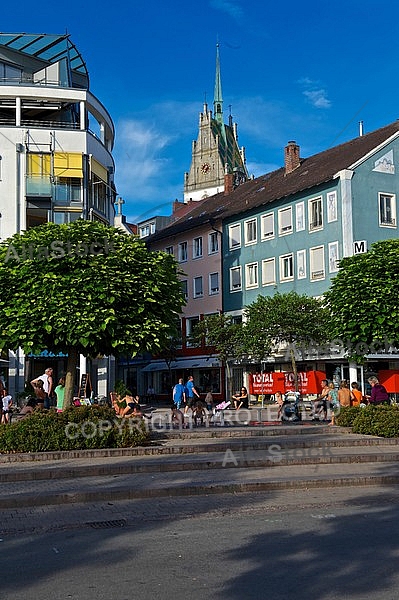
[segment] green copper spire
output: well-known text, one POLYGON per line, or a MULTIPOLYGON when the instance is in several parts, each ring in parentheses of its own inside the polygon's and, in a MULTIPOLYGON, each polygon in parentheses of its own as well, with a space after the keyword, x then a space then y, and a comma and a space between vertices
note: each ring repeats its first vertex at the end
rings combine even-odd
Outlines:
POLYGON ((219 47, 219 43, 217 43, 216 48, 216 76, 215 80, 214 101, 214 118, 221 124, 223 124, 223 110, 222 108, 223 104, 221 83, 220 64, 219 47))

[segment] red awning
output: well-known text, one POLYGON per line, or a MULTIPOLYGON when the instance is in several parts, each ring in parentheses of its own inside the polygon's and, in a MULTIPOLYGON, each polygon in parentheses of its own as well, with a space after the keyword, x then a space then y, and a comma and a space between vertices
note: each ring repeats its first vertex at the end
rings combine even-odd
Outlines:
POLYGON ((381 370, 378 374, 378 378, 380 383, 385 387, 388 393, 399 393, 399 370, 381 370))

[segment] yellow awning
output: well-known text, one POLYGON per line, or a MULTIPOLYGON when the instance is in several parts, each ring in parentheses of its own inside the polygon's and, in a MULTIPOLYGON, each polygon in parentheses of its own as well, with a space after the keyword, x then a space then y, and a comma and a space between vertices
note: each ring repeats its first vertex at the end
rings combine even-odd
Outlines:
POLYGON ((91 156, 90 158, 90 162, 91 172, 101 179, 103 181, 106 183, 108 182, 108 170, 101 164, 95 159, 91 156))
POLYGON ((51 176, 51 155, 42 153, 41 154, 31 153, 27 153, 27 176, 51 176))
POLYGON ((81 153, 64 153, 56 152, 54 155, 54 176, 59 177, 68 177, 83 178, 83 157, 81 153))

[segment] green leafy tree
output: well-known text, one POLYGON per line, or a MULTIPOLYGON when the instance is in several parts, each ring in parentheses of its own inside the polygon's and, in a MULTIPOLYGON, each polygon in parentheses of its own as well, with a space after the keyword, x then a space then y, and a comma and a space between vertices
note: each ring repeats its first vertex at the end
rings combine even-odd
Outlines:
POLYGON ((349 357, 361 362, 368 353, 375 353, 391 345, 397 345, 399 337, 399 239, 378 242, 373 244, 369 252, 345 258, 340 261, 340 268, 325 296, 326 305, 332 313, 331 326, 331 336, 339 340, 349 357))
POLYGON ((193 333, 193 339, 200 344, 204 344, 213 348, 215 352, 226 368, 226 376, 228 397, 232 397, 232 363, 245 355, 245 351, 243 341, 243 327, 241 323, 234 322, 232 317, 222 313, 207 316, 196 324, 193 333))
POLYGON ((261 296, 245 309, 245 319, 244 336, 247 353, 260 361, 277 352, 284 346, 289 353, 295 382, 298 390, 296 356, 318 345, 328 342, 326 331, 326 323, 328 319, 328 312, 322 305, 321 301, 305 295, 299 295, 294 291, 284 294, 277 293, 272 296, 261 296))
POLYGON ((149 252, 141 240, 102 223, 79 220, 69 225, 46 224, 15 235, 0 245, 0 278, 2 290, 0 297, 0 348, 16 349, 20 347, 27 353, 39 353, 45 350, 67 353, 68 357, 66 379, 65 406, 71 402, 78 354, 94 357, 100 354, 117 356, 160 351, 175 333, 176 318, 181 311, 184 301, 174 258, 162 252, 149 252))

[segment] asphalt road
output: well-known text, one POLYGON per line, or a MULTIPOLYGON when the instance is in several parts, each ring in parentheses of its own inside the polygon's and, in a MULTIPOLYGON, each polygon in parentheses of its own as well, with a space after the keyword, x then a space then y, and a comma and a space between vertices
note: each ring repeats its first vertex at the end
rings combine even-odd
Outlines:
POLYGON ((394 486, 383 488, 342 488, 294 491, 269 494, 242 494, 133 501, 116 504, 113 517, 103 521, 102 506, 93 506, 91 521, 57 529, 57 516, 63 507, 46 508, 48 529, 2 536, 0 543, 1 557, 0 600, 110 600, 114 598, 118 600, 241 600, 262 599, 311 600, 360 599, 396 600, 399 594, 399 490, 394 486))

